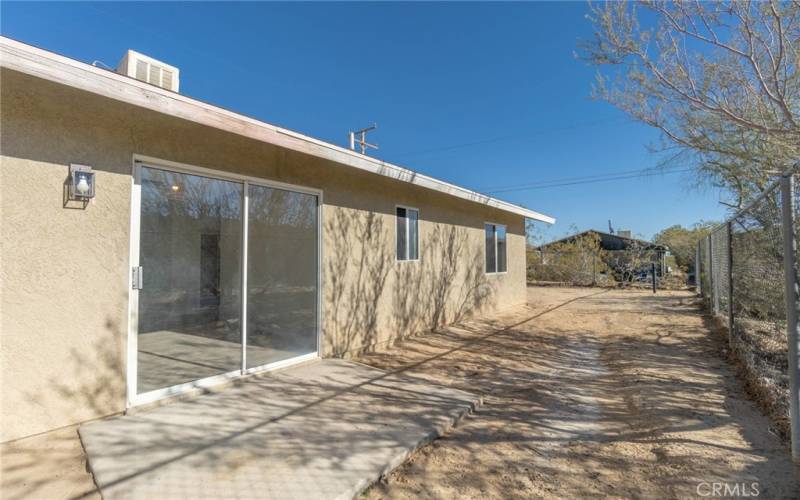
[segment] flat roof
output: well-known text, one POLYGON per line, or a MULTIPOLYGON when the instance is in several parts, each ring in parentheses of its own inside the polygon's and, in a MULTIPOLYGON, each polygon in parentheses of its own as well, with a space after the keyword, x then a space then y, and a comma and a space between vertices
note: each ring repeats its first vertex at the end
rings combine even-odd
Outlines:
POLYGON ((0 66, 33 76, 141 107, 233 133, 391 178, 550 224, 555 223, 555 218, 528 209, 524 207, 491 197, 375 158, 237 113, 138 80, 5 37, 0 35, 0 66))

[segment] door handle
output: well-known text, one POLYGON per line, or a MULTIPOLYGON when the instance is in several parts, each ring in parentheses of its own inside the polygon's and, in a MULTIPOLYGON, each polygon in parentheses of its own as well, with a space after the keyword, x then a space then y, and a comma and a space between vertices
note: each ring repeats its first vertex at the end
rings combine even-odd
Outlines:
POLYGON ((136 290, 140 290, 143 288, 143 284, 142 277, 143 275, 141 266, 132 267, 132 279, 131 281, 132 285, 132 289, 136 290))

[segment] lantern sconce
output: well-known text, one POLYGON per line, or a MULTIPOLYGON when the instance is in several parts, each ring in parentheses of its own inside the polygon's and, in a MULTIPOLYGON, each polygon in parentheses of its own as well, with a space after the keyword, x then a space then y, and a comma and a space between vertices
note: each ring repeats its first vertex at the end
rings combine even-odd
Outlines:
POLYGON ((81 208, 85 209, 89 202, 95 195, 95 175, 90 166, 75 164, 69 164, 69 175, 65 183, 64 190, 64 208, 81 208), (79 202, 81 206, 67 206, 71 202, 79 202))

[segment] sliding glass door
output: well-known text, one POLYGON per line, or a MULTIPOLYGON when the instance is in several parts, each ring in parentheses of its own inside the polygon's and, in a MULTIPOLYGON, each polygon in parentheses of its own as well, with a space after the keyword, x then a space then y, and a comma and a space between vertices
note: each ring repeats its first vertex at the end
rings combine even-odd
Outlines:
POLYGON ((317 196, 250 184, 249 199, 247 286, 247 340, 246 367, 251 368, 311 353, 317 351, 317 196))
POLYGON ((239 183, 143 167, 141 171, 141 206, 140 259, 142 288, 139 293, 137 393, 142 393, 240 369, 241 359, 241 275, 243 186, 239 183))
POLYGON ((138 164, 136 176, 139 193, 139 210, 134 222, 138 245, 134 260, 132 297, 136 317, 135 346, 134 394, 156 394, 223 375, 234 376, 246 370, 263 368, 317 352, 318 280, 318 197, 314 194, 270 187, 245 180, 215 178, 209 175, 138 164))

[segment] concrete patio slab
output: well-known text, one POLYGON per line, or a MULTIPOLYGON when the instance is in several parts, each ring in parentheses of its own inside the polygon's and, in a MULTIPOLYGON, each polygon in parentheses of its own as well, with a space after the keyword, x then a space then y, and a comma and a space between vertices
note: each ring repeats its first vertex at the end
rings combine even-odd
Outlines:
MULTIPOLYGON (((241 364, 241 344, 238 337, 233 341, 229 341, 212 338, 201 335, 162 330, 138 335, 138 384, 140 393, 160 388, 179 384, 236 370, 241 364)), ((264 360, 263 364, 287 359, 312 352, 312 348, 301 351, 292 351, 270 347, 261 347, 250 342, 247 347, 248 357, 252 364, 252 360, 264 360)))
POLYGON ((79 431, 88 456, 90 468, 105 499, 217 499, 221 498, 266 499, 328 499, 351 498, 402 462, 417 447, 439 436, 480 402, 478 397, 462 391, 436 385, 399 372, 386 372, 356 363, 340 360, 319 360, 247 380, 226 390, 132 414, 86 424, 79 431))

